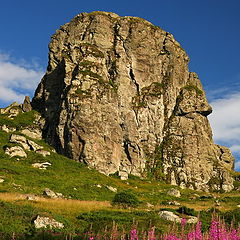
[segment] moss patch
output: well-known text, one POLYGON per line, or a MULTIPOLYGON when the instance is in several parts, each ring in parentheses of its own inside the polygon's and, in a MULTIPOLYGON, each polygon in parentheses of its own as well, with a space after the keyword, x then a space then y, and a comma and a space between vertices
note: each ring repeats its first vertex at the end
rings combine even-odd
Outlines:
POLYGON ((203 93, 204 92, 197 87, 198 86, 192 85, 187 85, 182 88, 188 91, 195 91, 197 95, 202 95, 203 93))

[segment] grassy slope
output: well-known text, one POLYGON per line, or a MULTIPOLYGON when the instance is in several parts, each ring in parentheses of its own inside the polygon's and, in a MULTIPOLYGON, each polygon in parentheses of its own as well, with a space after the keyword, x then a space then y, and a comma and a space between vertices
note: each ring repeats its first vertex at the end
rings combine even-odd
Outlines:
MULTIPOLYGON (((147 180, 143 180, 133 177, 126 181, 122 181, 115 177, 108 177, 79 163, 51 151, 53 149, 42 140, 33 140, 37 143, 45 147, 43 148, 51 152, 50 156, 44 157, 36 153, 29 151, 27 159, 23 159, 11 158, 4 153, 4 146, 9 145, 9 141, 10 133, 0 131, 0 178, 6 180, 0 186, 0 215, 3 216, 0 220, 0 232, 17 232, 21 233, 33 231, 31 221, 37 214, 50 215, 66 224, 66 231, 82 231, 88 228, 90 221, 96 229, 104 225, 110 225, 114 219, 121 226, 130 227, 133 220, 134 219, 145 227, 150 221, 160 229, 164 229, 167 223, 159 219, 157 214, 160 208, 167 207, 162 203, 171 200, 176 200, 183 205, 193 208, 198 211, 211 208, 215 206, 215 200, 213 197, 190 200, 195 192, 187 189, 181 191, 182 195, 179 199, 166 195, 166 190, 172 187, 163 183, 147 180), (113 199, 115 193, 110 191, 107 186, 117 187, 118 191, 129 189, 138 196, 142 203, 137 210, 119 209, 111 206, 109 202, 113 199), (59 199, 55 200, 42 198, 31 202, 24 199, 22 194, 34 193, 41 196, 45 188, 49 188, 56 192, 62 193, 66 199, 59 199), (42 170, 31 167, 32 163, 47 161, 53 164, 46 170, 42 170), (147 202, 155 205, 150 212, 146 205, 147 202), (96 186, 101 184, 101 188, 96 186)), ((13 120, 8 119, 6 116, 0 115, 0 125, 5 124, 16 127, 18 131, 23 126, 31 124, 34 118, 34 112, 21 114, 13 120)), ((240 202, 240 194, 236 193, 230 193, 226 194, 214 194, 219 200, 221 204, 218 208, 223 211, 235 209, 240 202)), ((206 195, 203 192, 197 194, 206 195)))

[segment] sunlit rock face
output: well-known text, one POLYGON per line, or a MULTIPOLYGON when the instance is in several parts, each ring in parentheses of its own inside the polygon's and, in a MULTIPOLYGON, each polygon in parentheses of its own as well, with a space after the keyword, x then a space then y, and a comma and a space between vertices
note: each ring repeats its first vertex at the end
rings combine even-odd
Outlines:
POLYGON ((228 149, 214 144, 212 138, 212 133, 207 117, 212 111, 208 103, 200 81, 195 73, 188 72, 188 56, 171 34, 143 19, 134 17, 121 17, 113 13, 101 12, 81 13, 55 32, 49 46, 49 62, 47 71, 36 91, 32 104, 45 118, 46 122, 43 134, 46 140, 54 146, 58 152, 78 161, 81 161, 107 175, 118 172, 122 179, 127 179, 129 174, 144 177, 149 175, 175 185, 206 191, 217 189, 231 190, 233 186, 233 181, 229 173, 233 168, 234 159, 228 149))

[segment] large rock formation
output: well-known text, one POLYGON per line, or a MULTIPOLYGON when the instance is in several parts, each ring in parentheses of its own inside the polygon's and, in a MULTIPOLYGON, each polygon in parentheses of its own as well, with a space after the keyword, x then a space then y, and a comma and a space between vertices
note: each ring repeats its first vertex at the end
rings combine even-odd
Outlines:
POLYGON ((171 34, 143 19, 134 17, 120 17, 116 14, 103 12, 93 12, 80 14, 56 31, 49 46, 49 62, 47 71, 36 91, 32 104, 34 108, 41 112, 46 120, 44 131, 44 137, 61 153, 78 161, 82 161, 106 174, 118 173, 124 179, 129 174, 144 176, 150 174, 158 178, 164 179, 169 183, 202 190, 221 189, 228 191, 233 188, 233 181, 230 175, 234 161, 230 151, 226 148, 214 144, 212 140, 212 133, 207 117, 212 110, 208 103, 197 74, 188 71, 188 56, 171 34))

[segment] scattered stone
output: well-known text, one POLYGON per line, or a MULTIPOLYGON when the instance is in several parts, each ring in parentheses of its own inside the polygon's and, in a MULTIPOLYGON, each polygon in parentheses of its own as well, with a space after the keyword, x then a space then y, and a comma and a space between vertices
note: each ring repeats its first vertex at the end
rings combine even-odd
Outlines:
POLYGON ((56 193, 57 198, 64 198, 64 195, 61 193, 56 192, 55 195, 56 193))
POLYGON ((0 183, 3 183, 5 180, 1 178, 0 179, 0 183))
POLYGON ((149 208, 153 208, 155 206, 147 202, 147 207, 149 208))
POLYGON ((30 146, 30 150, 36 151, 44 148, 33 141, 31 140, 27 140, 28 145, 30 146))
POLYGON ((107 188, 108 189, 113 192, 117 192, 117 188, 115 188, 111 186, 106 186, 107 188))
POLYGON ((26 196, 26 200, 33 201, 35 201, 39 199, 38 196, 37 196, 33 194, 27 194, 26 196))
POLYGON ((9 110, 9 114, 8 117, 12 119, 18 115, 19 115, 19 113, 23 112, 19 109, 17 108, 12 108, 9 110))
POLYGON ((16 128, 5 125, 1 126, 0 125, 0 129, 5 132, 9 133, 10 132, 15 132, 16 130, 16 128))
POLYGON ((121 180, 127 180, 128 178, 128 173, 124 171, 119 171, 119 175, 121 180))
POLYGON ((182 205, 178 202, 176 201, 170 201, 166 203, 169 205, 178 206, 182 205))
POLYGON ((22 105, 22 109, 24 112, 28 112, 32 110, 31 101, 29 96, 25 96, 25 97, 24 101, 22 105))
POLYGON ((73 190, 77 191, 78 189, 74 187, 73 190))
POLYGON ((97 184, 96 187, 101 188, 103 187, 99 184, 97 184))
POLYGON ((29 127, 27 128, 26 128, 22 130, 21 129, 21 133, 31 138, 41 140, 42 138, 42 133, 40 129, 31 127, 31 128, 29 127))
POLYGON ((240 204, 238 204, 237 207, 240 208, 240 204))
MULTIPOLYGON (((161 218, 168 221, 179 223, 181 223, 182 218, 181 218, 177 215, 170 211, 160 211, 159 214, 160 218, 161 218)), ((198 222, 198 218, 194 216, 189 216, 188 220, 187 218, 187 223, 190 224, 196 224, 198 222)))
POLYGON ((57 198, 63 198, 64 197, 62 193, 56 193, 48 188, 45 188, 43 194, 44 195, 50 198, 56 199, 57 198))
POLYGON ((27 142, 27 139, 23 136, 15 134, 13 134, 10 136, 10 140, 8 140, 12 143, 16 143, 19 144, 26 150, 30 150, 30 147, 27 142))
POLYGON ((57 222, 55 219, 47 217, 42 217, 38 215, 36 219, 34 221, 34 225, 36 229, 44 228, 48 228, 47 227, 51 229, 56 228, 60 229, 64 228, 64 224, 60 222, 57 222))
POLYGON ((198 218, 194 216, 190 216, 190 217, 191 218, 187 219, 187 223, 190 224, 196 224, 198 222, 198 218))
POLYGON ((160 211, 159 214, 160 218, 161 218, 168 221, 179 223, 181 222, 181 218, 172 212, 168 211, 160 211))
POLYGON ((11 147, 7 147, 5 150, 5 154, 9 155, 11 157, 19 157, 26 158, 27 156, 27 155, 22 147, 18 146, 15 146, 11 147))
POLYGON ((219 201, 220 200, 215 200, 215 204, 216 206, 220 206, 221 205, 219 201))
POLYGON ((45 163, 35 163, 31 165, 35 168, 46 170, 47 168, 48 167, 52 165, 52 164, 48 162, 43 162, 45 163))
POLYGON ((177 198, 181 197, 181 194, 179 190, 174 188, 171 188, 171 189, 167 191, 167 195, 177 197, 177 198))
POLYGON ((181 182, 179 186, 181 189, 186 189, 186 184, 183 182, 181 182))
POLYGON ((40 154, 45 157, 50 155, 50 152, 49 151, 38 149, 40 150, 36 150, 36 153, 40 154))

